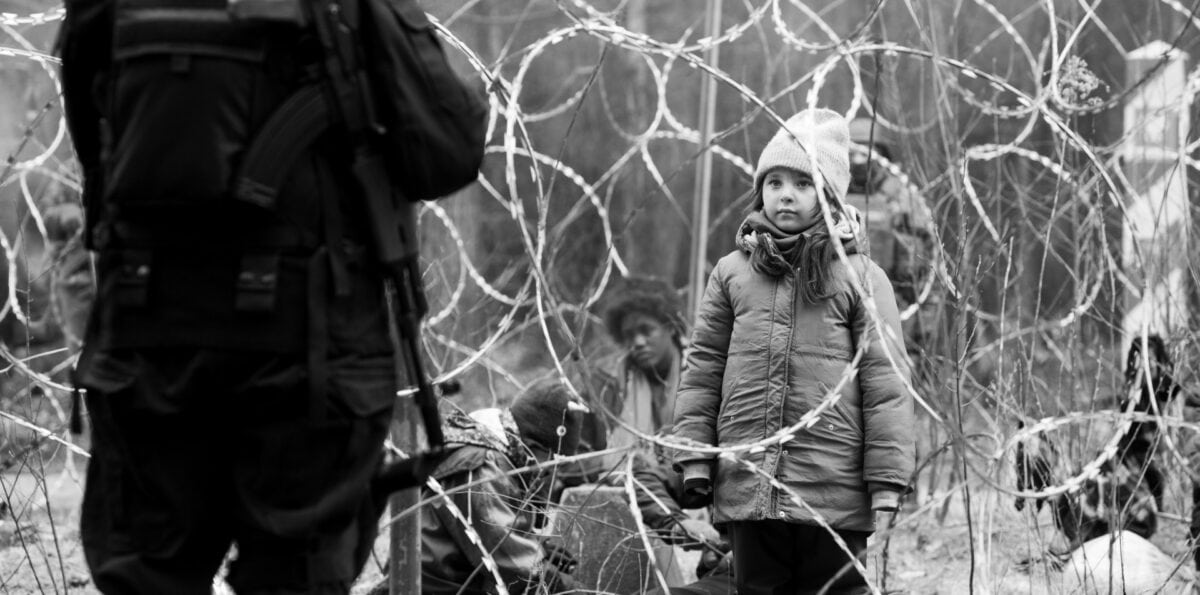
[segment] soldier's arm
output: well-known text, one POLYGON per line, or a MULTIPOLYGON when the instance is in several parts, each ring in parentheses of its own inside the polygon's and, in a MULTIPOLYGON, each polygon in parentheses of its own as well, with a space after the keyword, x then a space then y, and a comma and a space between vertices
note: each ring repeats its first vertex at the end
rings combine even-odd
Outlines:
POLYGON ((103 115, 100 110, 99 101, 103 96, 102 88, 111 66, 111 56, 113 17, 113 2, 109 0, 66 0, 66 13, 57 44, 62 63, 62 85, 66 121, 79 159, 86 174, 99 165, 101 148, 100 120, 103 115))

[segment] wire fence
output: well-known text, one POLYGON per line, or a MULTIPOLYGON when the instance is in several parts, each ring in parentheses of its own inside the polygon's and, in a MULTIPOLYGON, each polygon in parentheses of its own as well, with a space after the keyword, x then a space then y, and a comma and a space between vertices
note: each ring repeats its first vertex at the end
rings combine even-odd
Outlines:
MULTIPOLYGON (((432 306, 423 340, 438 381, 458 380, 465 389, 450 404, 465 409, 503 405, 539 377, 562 376, 584 397, 623 354, 604 331, 600 312, 626 277, 658 276, 685 293, 696 159, 707 150, 715 156, 708 262, 732 250, 758 153, 781 123, 804 106, 824 106, 873 121, 872 135, 891 152, 869 154, 888 191, 866 197, 866 210, 887 212, 875 231, 892 240, 904 274, 901 304, 908 350, 887 356, 914 369, 906 390, 918 404, 918 474, 896 525, 875 535, 862 568, 875 592, 1073 592, 1080 580, 1036 560, 1066 545, 1048 506, 1013 507, 1015 499, 1068 499, 1112 472, 1128 429, 1152 420, 1163 428, 1155 456, 1167 482, 1154 543, 1171 566, 1156 579, 1166 593, 1191 577, 1191 445, 1200 429, 1183 404, 1197 389, 1198 344, 1189 312, 1196 309, 1199 251, 1189 236, 1194 227, 1197 134, 1189 119, 1200 75, 1186 60, 1197 48, 1200 3, 1160 0, 1132 6, 1078 1, 895 0, 875 2, 758 0, 725 3, 718 37, 703 37, 702 3, 635 0, 459 0, 426 6, 456 66, 489 91, 488 154, 477 184, 446 200, 421 205, 422 259, 432 306), (1123 376, 1128 348, 1160 335, 1182 392, 1161 409, 1135 410, 1137 392, 1158 382, 1147 356, 1132 382, 1123 376), (1047 483, 1018 483, 1018 452, 1036 443, 1053 453, 1047 483), (703 77, 718 82, 716 132, 700 147, 699 88, 703 77), (721 47, 718 64, 704 58, 713 46, 721 47)), ((78 541, 78 503, 88 451, 87 436, 70 435, 68 373, 78 349, 90 272, 71 223, 81 178, 64 123, 53 41, 64 10, 51 4, 0 2, 0 226, 8 286, 0 316, 0 355, 6 362, 0 389, 0 590, 55 592, 90 588, 78 541)), ((743 455, 792 440, 834 407, 842 392, 834 386, 820 406, 764 441, 731 448, 706 448, 639 433, 643 447, 696 449, 760 472, 743 455)), ((617 482, 632 505, 643 488, 628 472, 617 482)), ((627 542, 654 548, 640 516, 627 542)), ((545 468, 607 455, 594 453, 553 462, 545 468)), ((853 382, 857 358, 845 370, 840 382, 853 382)), ((603 411, 610 425, 624 425, 618 414, 603 411)), ((801 495, 776 485, 804 509, 801 495)), ((391 511, 384 523, 417 511, 391 511)))

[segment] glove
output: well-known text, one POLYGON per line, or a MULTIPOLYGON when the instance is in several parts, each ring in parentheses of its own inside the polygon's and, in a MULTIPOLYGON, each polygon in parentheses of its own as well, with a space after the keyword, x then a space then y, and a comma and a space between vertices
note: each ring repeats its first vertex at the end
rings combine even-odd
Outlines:
POLYGON ((542 543, 546 561, 560 572, 567 574, 573 573, 578 563, 577 559, 561 544, 557 542, 547 541, 542 543))
POLYGON ((381 464, 370 482, 373 497, 378 501, 383 502, 394 492, 400 490, 422 485, 435 468, 445 458, 440 454, 434 454, 424 453, 406 459, 392 460, 381 464))
POLYGON ((712 503, 712 484, 709 478, 705 477, 692 477, 684 480, 683 489, 683 500, 680 504, 685 508, 700 508, 708 505, 712 503))

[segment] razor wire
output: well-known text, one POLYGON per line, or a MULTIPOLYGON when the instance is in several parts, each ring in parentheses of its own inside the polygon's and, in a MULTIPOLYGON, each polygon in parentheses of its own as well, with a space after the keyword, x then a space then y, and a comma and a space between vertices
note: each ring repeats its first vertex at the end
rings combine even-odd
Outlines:
MULTIPOLYGON (((476 185, 460 197, 420 206, 425 242, 437 246, 422 259, 433 300, 424 338, 440 382, 481 373, 500 380, 492 402, 505 401, 540 374, 560 374, 581 396, 589 390, 565 368, 570 357, 585 351, 586 330, 598 327, 598 311, 613 284, 644 269, 632 227, 640 212, 663 200, 682 224, 689 224, 676 178, 702 151, 712 151, 723 166, 749 177, 760 146, 740 146, 735 140, 766 120, 781 125, 795 106, 827 105, 829 90, 841 82, 849 95, 836 106, 848 116, 870 115, 913 147, 941 127, 945 109, 925 110, 906 120, 873 107, 870 76, 860 61, 873 60, 875 70, 918 72, 956 102, 955 117, 1003 121, 1005 134, 977 143, 943 147, 944 154, 871 156, 872 164, 896 178, 931 222, 955 212, 970 237, 935 224, 933 250, 922 266, 918 297, 901 312, 908 321, 942 295, 962 317, 972 317, 974 343, 957 336, 967 352, 945 359, 957 385, 992 394, 1003 404, 993 413, 992 450, 967 440, 944 396, 929 383, 906 382, 905 391, 919 403, 932 432, 961 442, 971 476, 922 502, 922 512, 969 486, 1015 497, 1050 497, 1077 491, 1116 455, 1118 438, 1135 422, 1151 419, 1176 431, 1198 432, 1200 424, 1168 412, 1096 411, 1094 402, 1075 402, 1051 411, 1023 411, 1016 394, 1000 392, 1001 380, 976 383, 974 368, 993 359, 1022 358, 1030 369, 1034 350, 1047 349, 1065 371, 1087 351, 1077 338, 1084 323, 1110 320, 1104 301, 1119 286, 1138 295, 1135 272, 1115 257, 1103 215, 1069 221, 1071 211, 1109 212, 1134 227, 1125 199, 1135 192, 1112 146, 1089 142, 1076 125, 1080 118, 1118 110, 1158 69, 1129 84, 1099 80, 1078 52, 1082 36, 1096 31, 1117 46, 1115 35, 1097 14, 1098 3, 1033 0, 1021 4, 972 0, 994 27, 957 56, 923 33, 900 40, 881 38, 879 27, 886 15, 911 14, 912 24, 934 3, 876 2, 861 19, 839 22, 830 15, 849 4, 787 0, 748 0, 715 38, 697 38, 691 27, 667 37, 630 27, 623 3, 533 0, 558 18, 496 55, 479 40, 478 25, 498 10, 471 1, 431 16, 446 46, 489 91, 487 161, 476 185), (1076 290, 1065 304, 1031 318, 981 307, 973 286, 980 263, 989 258, 1012 267, 1014 245, 1021 237, 1035 243, 1045 259, 1080 260, 1066 272, 1076 290), (1053 486, 1037 491, 1012 490, 1010 474, 996 470, 1011 461, 1016 444, 1036 436, 1076 442, 1080 456, 1053 486), (758 36, 771 54, 799 60, 808 67, 776 89, 746 81, 740 64, 709 65, 702 56, 710 46, 753 47, 758 36), (720 118, 728 123, 706 147, 680 97, 700 76, 712 78, 744 111, 720 118), (564 158, 563 146, 573 139, 546 133, 545 127, 569 128, 596 98, 615 158, 604 164, 564 158), (1049 197, 1021 196, 1016 205, 1030 215, 1017 222, 997 210, 1002 197, 998 179, 979 175, 982 169, 1016 164, 1055 186, 1049 197), (617 94, 629 80, 609 80, 601 71, 618 53, 648 79, 646 109, 635 122, 621 122, 617 94), (583 224, 599 231, 592 263, 562 263, 555 259, 583 224), (1020 77, 977 61, 994 44, 1009 44, 1015 69, 1043 75, 1020 77), (567 58, 580 73, 547 102, 544 79, 567 58), (631 192, 624 180, 630 171, 645 172, 644 198, 618 209, 614 194, 631 192), (496 253, 478 239, 483 224, 518 247, 515 252, 496 253), (571 268, 587 268, 592 276, 581 290, 565 291, 561 278, 571 268), (467 200, 485 202, 504 214, 482 223, 467 200), (1065 253, 1056 235, 1064 222, 1073 224, 1074 254, 1065 253), (549 362, 552 371, 527 369, 522 356, 549 362), (1038 420, 1020 431, 1012 426, 1017 419, 1038 420), (977 260, 964 260, 961 248, 968 244, 977 260)), ((37 114, 7 132, 0 190, 17 199, 4 207, 20 215, 20 226, 0 225, 8 292, 0 316, 26 327, 34 325, 31 280, 54 275, 60 261, 44 262, 46 190, 53 187, 77 203, 80 175, 68 147, 56 61, 48 45, 31 40, 63 21, 61 6, 26 14, 0 13, 0 72, 19 69, 42 91, 19 107, 37 114)), ((0 344, 0 356, 26 387, 39 386, 0 403, 0 417, 33 437, 87 455, 66 429, 66 412, 55 401, 71 391, 62 375, 63 358, 50 368, 38 367, 42 354, 0 344)), ((693 450, 754 468, 748 457, 795 439, 833 407, 856 372, 861 350, 817 406, 772 437, 737 447, 686 444, 636 431, 612 411, 600 410, 609 423, 635 434, 646 447, 693 450)), ((1180 30, 1163 32, 1171 45, 1200 27, 1196 6, 1173 0, 1152 3, 1182 20, 1180 30)), ((1161 150, 1194 174, 1199 137, 1161 150)), ((1196 336, 1174 336, 1176 361, 1185 372, 1195 369, 1196 336)), ((895 351, 882 323, 877 337, 894 366, 912 367, 908 354, 895 351)), ((1190 70, 1179 106, 1190 106, 1200 88, 1200 67, 1190 70)), ((736 217, 733 196, 710 232, 736 217)), ((1182 447, 1172 442, 1168 448, 1174 465, 1187 466, 1182 447)), ((1111 367, 1112 353, 1091 354, 1095 368, 1111 367)), ((43 317, 60 325, 63 316, 52 300, 43 317)), ((865 300, 870 317, 879 320, 873 301, 865 300)), ((650 543, 639 517, 639 542, 650 543)), ((565 458, 545 468, 598 455, 565 458)), ((624 484, 632 502, 634 484, 624 484)), ((871 291, 852 279, 858 292, 871 291)))

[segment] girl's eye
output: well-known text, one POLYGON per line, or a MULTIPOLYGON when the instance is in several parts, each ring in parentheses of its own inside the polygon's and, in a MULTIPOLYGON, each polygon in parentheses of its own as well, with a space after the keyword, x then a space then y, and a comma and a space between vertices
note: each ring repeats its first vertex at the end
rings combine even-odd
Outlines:
POLYGON ((810 187, 814 184, 811 179, 805 178, 806 179, 801 179, 797 181, 796 185, 800 188, 806 188, 810 187))
POLYGON ((769 187, 774 188, 778 188, 782 186, 782 182, 780 180, 776 179, 772 179, 767 181, 767 183, 769 187))

